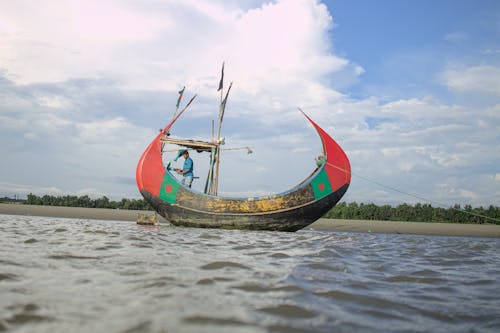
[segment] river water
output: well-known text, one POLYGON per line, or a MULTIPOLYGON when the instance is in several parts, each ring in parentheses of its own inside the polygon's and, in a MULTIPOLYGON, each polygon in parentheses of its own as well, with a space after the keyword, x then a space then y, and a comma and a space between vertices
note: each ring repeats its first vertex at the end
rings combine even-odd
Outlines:
POLYGON ((273 332, 500 332, 500 239, 333 232, 306 230, 293 233, 198 229, 168 226, 141 226, 131 222, 0 215, 0 332, 273 332))

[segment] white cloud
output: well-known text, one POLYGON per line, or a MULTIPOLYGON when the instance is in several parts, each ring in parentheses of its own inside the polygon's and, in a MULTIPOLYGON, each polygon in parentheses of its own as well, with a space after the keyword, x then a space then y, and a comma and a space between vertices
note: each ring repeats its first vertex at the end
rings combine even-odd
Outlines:
MULTIPOLYGON (((142 6, 113 1, 103 3, 98 1, 72 2, 54 1, 49 4, 25 2, 3 5, 2 11, 16 24, 0 40, 9 52, 0 52, 0 68, 6 69, 10 78, 18 83, 26 84, 36 82, 59 82, 78 77, 97 78, 105 76, 117 78, 125 87, 146 89, 167 88, 187 83, 188 88, 201 91, 215 86, 221 61, 226 60, 228 73, 237 80, 238 89, 254 96, 263 92, 268 87, 283 86, 283 82, 292 82, 304 88, 331 72, 342 70, 349 61, 331 53, 328 31, 332 26, 332 19, 325 5, 314 1, 281 0, 248 10, 227 10, 223 2, 188 1, 181 3, 147 3, 142 6)), ((278 96, 286 91, 276 91, 272 93, 278 96)))
POLYGON ((445 40, 446 40, 453 43, 459 43, 465 40, 467 37, 465 33, 457 31, 453 32, 452 32, 445 35, 445 40))
POLYGON ((358 76, 364 73, 365 73, 365 69, 363 67, 359 66, 355 66, 355 72, 358 76))
POLYGON ((56 109, 63 109, 68 108, 70 107, 69 102, 65 97, 58 95, 40 95, 42 96, 37 96, 38 100, 38 103, 43 106, 56 109))
POLYGON ((73 2, 61 1, 54 1, 46 3, 36 3, 21 0, 14 3, 5 3, 1 5, 0 22, 9 22, 9 28, 0 33, 0 42, 8 52, 0 52, 0 68, 6 69, 10 78, 21 84, 37 82, 58 82, 77 77, 98 77, 104 73, 115 72, 119 67, 131 62, 124 54, 117 55, 115 51, 125 44, 146 42, 150 41, 169 25, 169 20, 144 15, 115 1, 105 3, 98 1, 73 2))
POLYGON ((61 10, 60 6, 57 12, 61 13, 61 20, 65 27, 69 29, 68 35, 78 36, 85 42, 92 42, 101 44, 108 43, 118 44, 124 42, 145 41, 154 39, 164 29, 169 29, 173 28, 172 23, 167 19, 160 20, 154 17, 149 17, 135 11, 131 8, 127 8, 114 1, 109 3, 85 1, 86 2, 69 2, 67 8, 61 10))
POLYGON ((451 90, 459 92, 470 92, 491 93, 500 96, 500 68, 495 66, 485 65, 469 67, 465 67, 460 65, 451 66, 442 73, 441 77, 445 85, 451 90))
MULTIPOLYGON (((492 108, 476 107, 452 106, 440 103, 431 98, 403 100, 372 106, 371 111, 365 111, 362 115, 391 120, 386 122, 382 121, 376 128, 359 126, 346 135, 343 144, 351 160, 354 172, 364 178, 353 177, 353 185, 350 191, 361 193, 375 193, 375 183, 381 183, 414 194, 447 203, 454 202, 493 203, 500 199, 491 182, 481 181, 481 186, 473 184, 473 179, 491 179, 491 169, 500 162, 499 146, 498 142, 499 122, 498 105, 492 108), (449 184, 446 191, 439 184, 449 184), (365 177, 373 182, 365 181, 365 177)), ((360 123, 363 119, 351 117, 354 122, 360 123)), ((404 197, 404 200, 412 201, 412 196, 404 197)))
POLYGON ((112 142, 119 139, 121 133, 129 133, 132 129, 125 119, 120 117, 118 118, 75 124, 77 131, 77 139, 84 143, 97 143, 102 142, 103 138, 106 138, 107 140, 112 142))

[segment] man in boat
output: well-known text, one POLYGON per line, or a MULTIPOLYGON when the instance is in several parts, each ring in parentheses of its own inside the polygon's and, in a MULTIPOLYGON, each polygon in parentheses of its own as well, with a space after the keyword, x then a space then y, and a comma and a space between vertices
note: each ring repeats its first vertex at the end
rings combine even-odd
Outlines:
POLYGON ((186 149, 181 152, 182 155, 185 159, 182 169, 176 168, 175 171, 179 174, 183 175, 182 184, 187 185, 185 186, 191 187, 193 180, 193 165, 194 167, 193 160, 189 157, 189 153, 186 149))

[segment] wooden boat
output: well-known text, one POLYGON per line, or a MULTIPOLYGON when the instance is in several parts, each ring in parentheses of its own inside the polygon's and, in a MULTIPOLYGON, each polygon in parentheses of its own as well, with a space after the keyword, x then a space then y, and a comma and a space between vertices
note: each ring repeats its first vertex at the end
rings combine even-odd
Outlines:
POLYGON ((139 191, 158 213, 174 225, 191 227, 291 231, 296 231, 316 221, 332 208, 341 198, 347 190, 350 183, 350 163, 344 151, 329 135, 308 116, 301 111, 317 131, 322 141, 324 157, 312 174, 295 187, 283 193, 258 197, 231 198, 209 193, 203 193, 192 189, 180 183, 164 165, 162 158, 162 147, 165 142, 174 143, 199 150, 212 151, 220 150, 220 142, 216 141, 210 142, 169 139, 168 135, 172 126, 181 115, 185 108, 156 136, 141 156, 136 169, 136 179, 139 191))

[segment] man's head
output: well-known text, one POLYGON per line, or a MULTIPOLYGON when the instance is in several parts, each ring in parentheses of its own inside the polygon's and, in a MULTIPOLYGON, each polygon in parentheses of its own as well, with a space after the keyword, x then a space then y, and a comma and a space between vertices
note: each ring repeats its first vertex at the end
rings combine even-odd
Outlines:
POLYGON ((189 157, 189 152, 186 150, 184 150, 182 154, 183 157, 185 158, 189 157))

